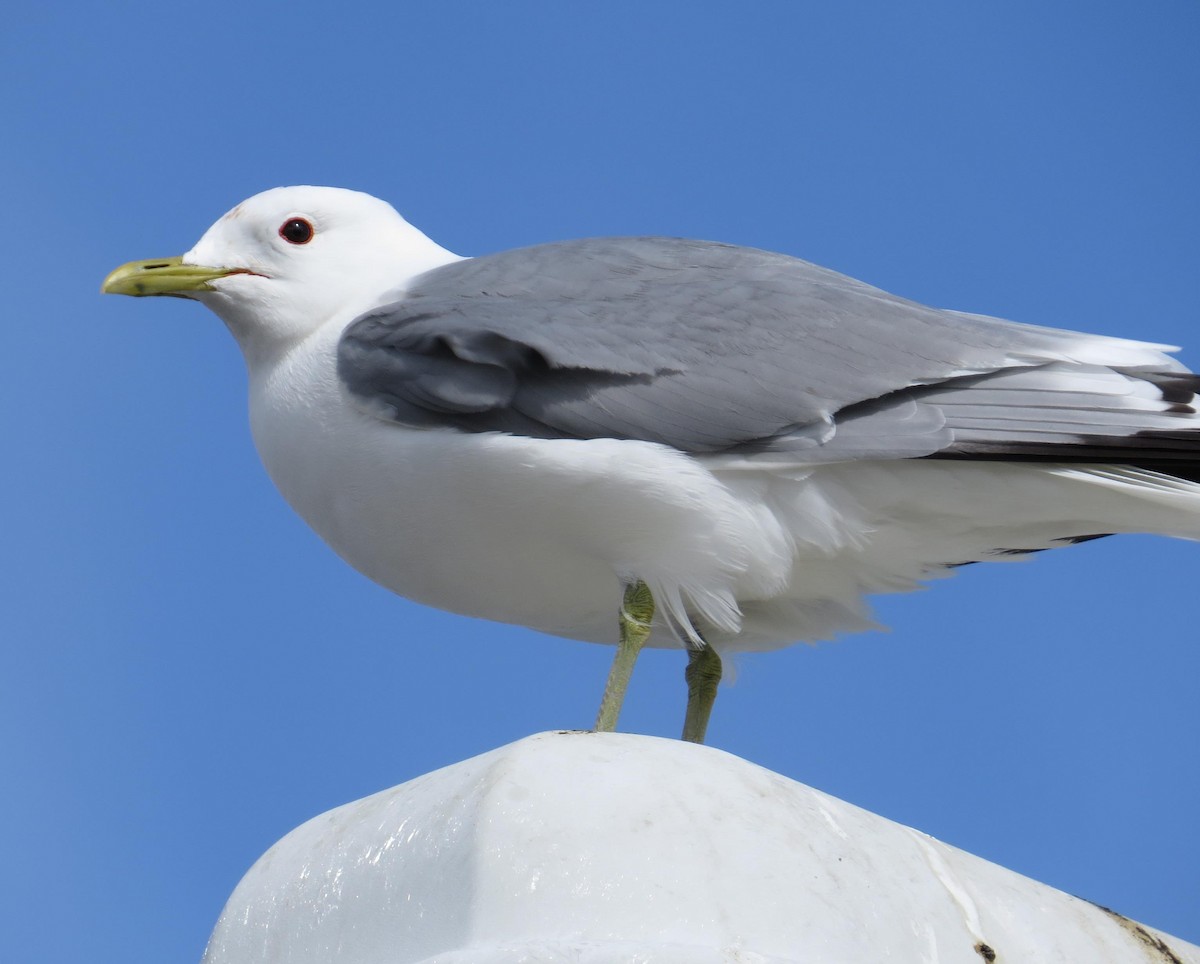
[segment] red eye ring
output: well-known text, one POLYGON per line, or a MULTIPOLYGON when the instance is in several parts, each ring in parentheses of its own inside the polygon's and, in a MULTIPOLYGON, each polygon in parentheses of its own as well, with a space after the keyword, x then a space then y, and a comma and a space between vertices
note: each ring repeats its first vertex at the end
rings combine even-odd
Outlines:
POLYGON ((293 245, 303 245, 311 241, 315 233, 315 229, 311 222, 304 218, 294 217, 284 222, 280 227, 278 233, 281 238, 293 245))

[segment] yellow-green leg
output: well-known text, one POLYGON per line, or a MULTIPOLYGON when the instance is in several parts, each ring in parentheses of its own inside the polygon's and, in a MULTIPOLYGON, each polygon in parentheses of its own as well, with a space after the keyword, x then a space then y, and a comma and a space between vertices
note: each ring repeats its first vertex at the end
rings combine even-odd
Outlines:
POLYGON ((615 729, 627 687, 636 661, 642 647, 650 634, 655 605, 652 594, 643 581, 638 581, 626 586, 619 618, 619 638, 617 650, 610 671, 594 729, 601 732, 611 732, 615 729))
POLYGON ((689 648, 688 653, 689 662, 684 674, 688 689, 687 709, 681 738, 685 741, 702 744, 705 740, 706 731, 722 674, 722 661, 710 644, 697 648, 689 648))

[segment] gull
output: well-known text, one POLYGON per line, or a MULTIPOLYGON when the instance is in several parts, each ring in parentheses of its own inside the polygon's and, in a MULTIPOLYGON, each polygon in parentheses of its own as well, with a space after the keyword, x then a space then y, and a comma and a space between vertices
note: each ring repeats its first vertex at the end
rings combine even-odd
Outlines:
POLYGON ((349 564, 382 586, 425 605, 580 640, 618 644, 595 728, 613 730, 637 654, 644 645, 687 649, 685 739, 703 743, 725 656, 873 628, 865 597, 910 590, 965 563, 1005 559, 1115 533, 1146 532, 1200 538, 1200 420, 1194 402, 1200 379, 1152 343, 1028 325, 921 305, 794 257, 721 243, 660 237, 625 237, 564 241, 465 259, 434 243, 381 199, 335 187, 286 187, 260 193, 227 212, 184 256, 124 264, 104 279, 103 292, 197 299, 221 317, 247 362, 251 432, 267 471, 289 504, 349 564))

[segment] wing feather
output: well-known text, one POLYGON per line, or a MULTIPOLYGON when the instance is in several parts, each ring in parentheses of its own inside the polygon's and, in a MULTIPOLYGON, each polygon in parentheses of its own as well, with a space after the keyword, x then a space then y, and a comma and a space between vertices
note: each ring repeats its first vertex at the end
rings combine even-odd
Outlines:
POLYGON ((1195 458, 1197 415, 1190 405, 1200 382, 1154 344, 1018 324, 982 316, 929 308, 789 256, 713 243, 661 238, 613 238, 548 244, 445 265, 421 276, 396 299, 351 322, 339 345, 339 375, 353 398, 373 413, 415 428, 448 427, 467 432, 501 432, 545 438, 626 438, 659 442, 690 453, 748 452, 796 462, 871 458, 944 457, 1089 458, 1133 462, 1195 458))

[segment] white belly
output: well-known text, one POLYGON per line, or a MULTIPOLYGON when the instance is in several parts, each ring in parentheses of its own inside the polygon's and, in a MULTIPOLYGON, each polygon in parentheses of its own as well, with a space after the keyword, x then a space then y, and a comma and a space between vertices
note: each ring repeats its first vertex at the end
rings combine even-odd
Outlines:
MULTIPOLYGON (((591 641, 615 642, 622 582, 641 578, 650 585, 661 608, 679 618, 690 612, 704 619, 707 631, 737 632, 736 593, 756 558, 781 557, 782 544, 763 547, 758 520, 699 463, 662 445, 621 440, 547 440, 404 428, 362 413, 349 403, 336 381, 331 353, 315 338, 267 373, 258 372, 251 382, 251 423, 257 447, 270 475, 290 504, 345 561, 378 583, 410 599, 453 612, 532 627, 545 632, 591 641)), ((679 645, 662 624, 651 644, 679 645)))

